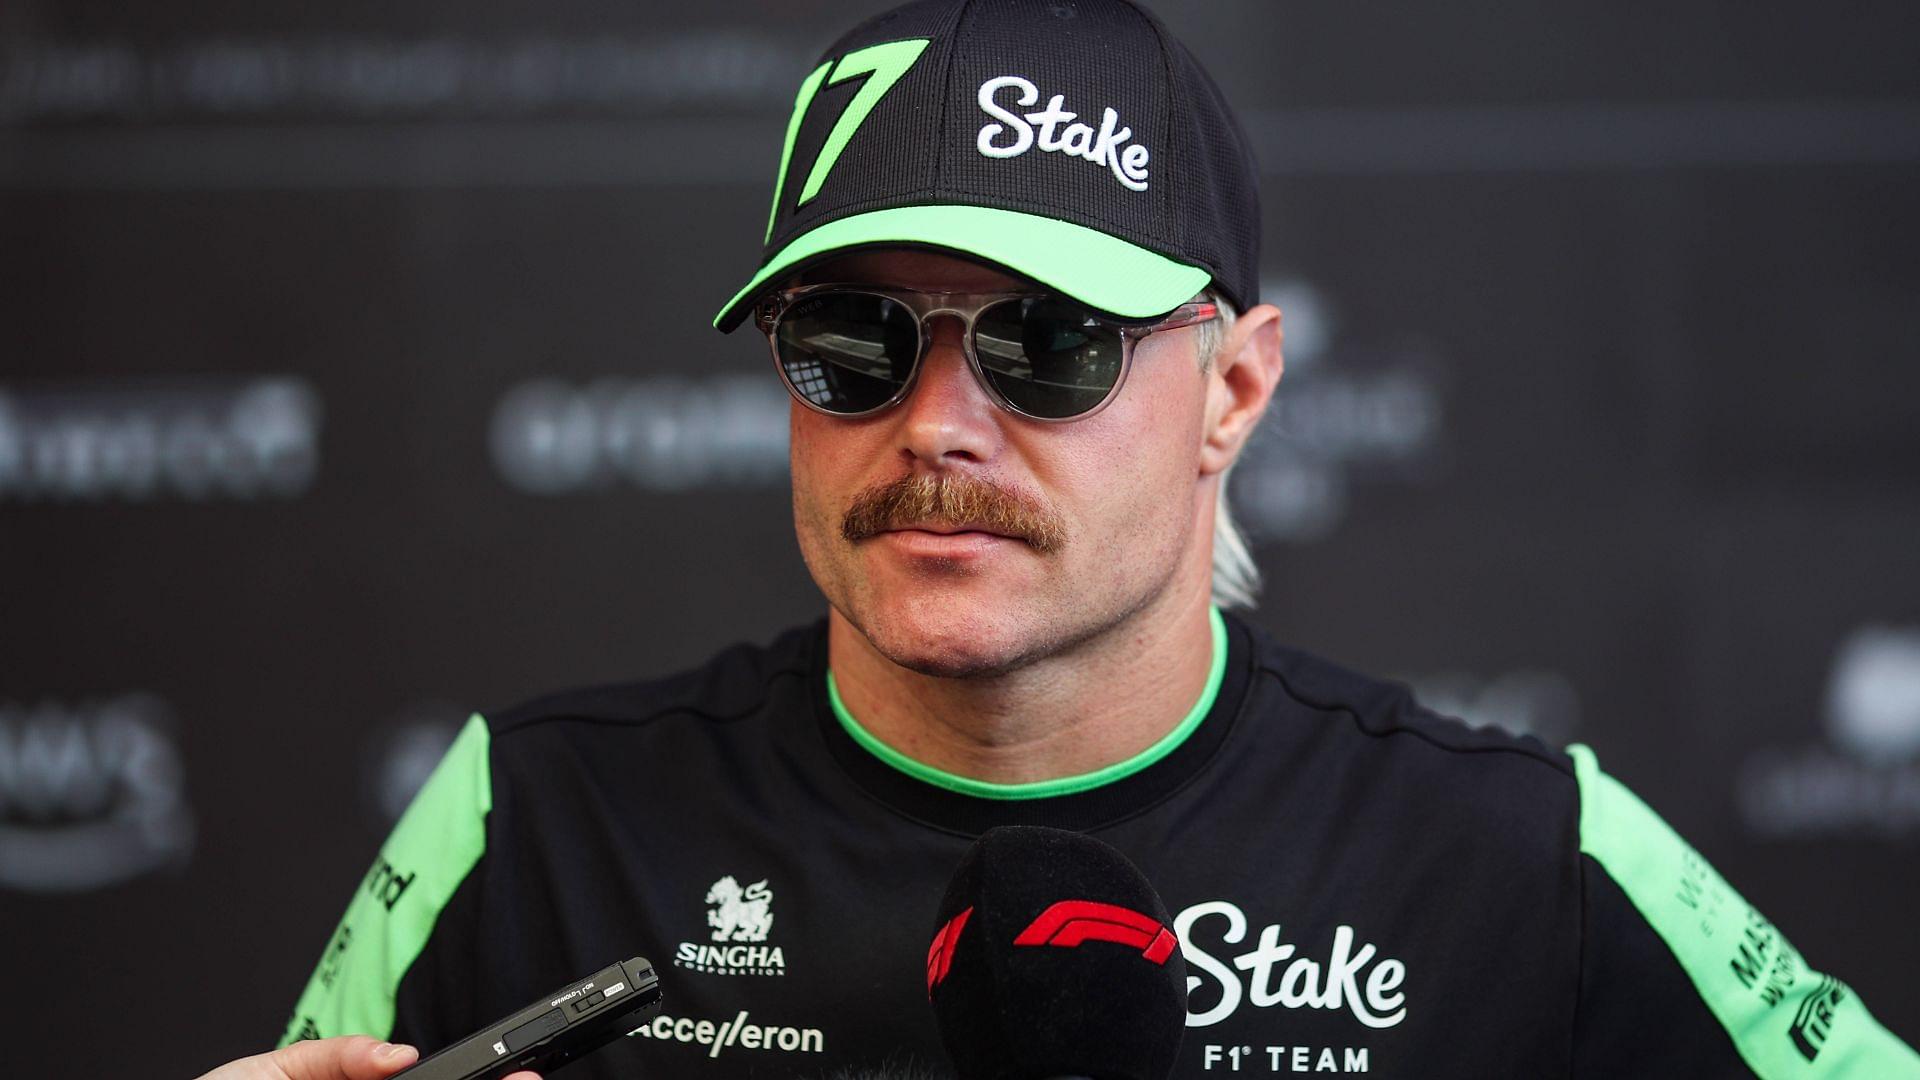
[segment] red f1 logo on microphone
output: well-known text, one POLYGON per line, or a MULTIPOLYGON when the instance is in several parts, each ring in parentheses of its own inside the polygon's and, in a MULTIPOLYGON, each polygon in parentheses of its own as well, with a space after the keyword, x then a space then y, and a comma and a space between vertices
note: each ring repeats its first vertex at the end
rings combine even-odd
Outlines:
POLYGON ((1015 946, 1044 946, 1076 947, 1087 941, 1107 941, 1141 949, 1143 957, 1157 965, 1163 965, 1178 945, 1175 936, 1154 918, 1120 906, 1085 900, 1067 900, 1053 903, 1013 940, 1015 946))
POLYGON ((959 937, 974 909, 969 907, 957 915, 938 931, 932 942, 927 959, 927 987, 930 1001, 934 987, 946 978, 951 969, 959 937))

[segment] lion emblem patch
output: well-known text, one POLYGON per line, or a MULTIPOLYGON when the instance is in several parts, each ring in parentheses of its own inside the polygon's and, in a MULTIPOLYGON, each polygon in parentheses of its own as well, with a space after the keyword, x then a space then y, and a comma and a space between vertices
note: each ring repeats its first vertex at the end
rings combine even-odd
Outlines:
POLYGON ((709 926, 713 928, 712 940, 719 942, 758 942, 767 940, 774 918, 771 908, 773 895, 765 878, 743 887, 729 874, 716 882, 707 893, 704 901, 712 907, 707 916, 709 926))

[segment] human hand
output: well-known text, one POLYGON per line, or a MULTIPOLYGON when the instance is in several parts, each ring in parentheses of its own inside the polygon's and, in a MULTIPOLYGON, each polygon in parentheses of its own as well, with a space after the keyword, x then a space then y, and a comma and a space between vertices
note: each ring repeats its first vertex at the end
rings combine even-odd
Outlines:
MULTIPOLYGON (((221 1066, 203 1075, 197 1080, 382 1080, 417 1062, 419 1058, 418 1050, 408 1045, 385 1043, 364 1034, 317 1040, 303 1040, 271 1052, 240 1059, 221 1066)), ((536 1073, 521 1071, 507 1076, 502 1080, 542 1080, 536 1073)))

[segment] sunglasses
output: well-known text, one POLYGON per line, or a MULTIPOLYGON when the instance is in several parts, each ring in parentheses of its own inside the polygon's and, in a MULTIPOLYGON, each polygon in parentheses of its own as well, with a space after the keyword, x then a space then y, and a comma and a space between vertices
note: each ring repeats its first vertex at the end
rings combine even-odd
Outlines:
POLYGON ((755 323, 768 337, 776 365, 790 393, 805 406, 830 416, 867 416, 896 405, 909 395, 931 337, 926 322, 934 315, 952 315, 964 322, 963 351, 976 379, 996 405, 1020 416, 1041 421, 1068 421, 1097 413, 1119 393, 1138 341, 1153 332, 1180 328, 1217 318, 1217 304, 1191 301, 1151 324, 1122 324, 1056 294, 1040 292, 949 293, 849 284, 814 284, 777 291, 756 308, 755 323))

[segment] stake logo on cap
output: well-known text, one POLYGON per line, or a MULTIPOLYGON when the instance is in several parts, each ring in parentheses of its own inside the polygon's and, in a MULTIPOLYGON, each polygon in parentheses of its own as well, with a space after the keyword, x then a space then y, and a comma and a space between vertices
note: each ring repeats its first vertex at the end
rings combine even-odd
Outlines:
POLYGON ((1219 91, 1191 54, 1150 15, 1129 0, 917 0, 865 21, 833 44, 801 84, 782 147, 759 269, 716 315, 713 325, 726 332, 740 324, 761 296, 815 263, 854 249, 895 245, 930 247, 984 260, 1120 319, 1150 320, 1163 315, 1211 285, 1242 310, 1256 302, 1260 227, 1255 166, 1245 137, 1219 91))
POLYGON ((1078 115, 1063 108, 1064 95, 1053 95, 1045 109, 1023 115, 1009 111, 995 98, 1003 88, 1015 89, 1019 106, 1033 105, 1039 98, 1039 89, 1026 79, 1016 75, 993 78, 982 84, 978 96, 980 109, 1003 123, 991 122, 981 128, 976 145, 981 154, 994 158, 1016 157, 1037 144, 1041 151, 1067 153, 1110 168, 1121 184, 1140 192, 1148 188, 1147 164, 1151 155, 1145 145, 1127 145, 1133 129, 1118 126, 1118 114, 1111 106, 1104 109, 1098 134, 1086 123, 1074 122, 1078 115), (1011 141, 1004 145, 998 141, 1003 131, 1013 131, 1011 141))

